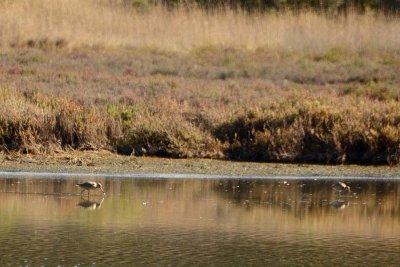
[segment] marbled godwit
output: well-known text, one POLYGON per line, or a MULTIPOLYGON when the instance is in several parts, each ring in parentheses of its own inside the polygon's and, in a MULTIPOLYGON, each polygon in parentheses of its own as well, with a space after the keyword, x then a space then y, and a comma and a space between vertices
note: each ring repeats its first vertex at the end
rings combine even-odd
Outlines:
POLYGON ((102 187, 101 183, 99 183, 91 181, 86 181, 88 182, 79 183, 75 185, 78 186, 83 189, 81 192, 82 195, 85 190, 89 191, 88 192, 88 198, 89 196, 90 190, 94 190, 98 188, 103 192, 103 195, 105 195, 105 193, 102 187))

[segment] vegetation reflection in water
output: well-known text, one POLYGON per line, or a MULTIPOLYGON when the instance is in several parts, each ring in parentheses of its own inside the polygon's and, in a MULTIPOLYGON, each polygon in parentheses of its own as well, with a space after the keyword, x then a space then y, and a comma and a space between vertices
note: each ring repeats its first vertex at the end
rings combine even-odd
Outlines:
POLYGON ((219 180, 183 179, 96 179, 103 184, 107 194, 105 198, 99 193, 79 197, 80 190, 74 185, 82 179, 14 179, 0 179, 0 265, 36 266, 41 265, 55 266, 88 265, 163 265, 225 265, 232 266, 255 265, 360 265, 364 264, 394 266, 400 261, 400 183, 394 180, 380 181, 364 181, 358 180, 346 181, 351 187, 351 193, 338 194, 331 189, 333 181, 321 180, 267 180, 223 179, 219 180))

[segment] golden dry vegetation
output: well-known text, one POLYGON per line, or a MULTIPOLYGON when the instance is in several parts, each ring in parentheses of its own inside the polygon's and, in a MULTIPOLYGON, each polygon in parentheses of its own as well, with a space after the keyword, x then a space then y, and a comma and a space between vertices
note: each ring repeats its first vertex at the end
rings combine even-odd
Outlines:
POLYGON ((243 12, 228 10, 209 12, 198 9, 186 10, 182 8, 168 11, 160 7, 145 9, 133 9, 112 1, 21 1, 0 1, 0 39, 2 50, 0 57, 0 143, 3 151, 19 151, 27 153, 50 153, 66 149, 96 150, 105 149, 122 154, 149 155, 169 157, 203 157, 261 161, 288 162, 394 164, 400 161, 400 45, 400 23, 398 18, 367 14, 362 15, 350 14, 346 17, 329 17, 311 12, 247 14, 243 12))
POLYGON ((334 48, 343 48, 347 50, 361 52, 384 52, 397 50, 400 45, 400 23, 397 17, 387 17, 370 13, 360 15, 353 13, 345 17, 330 18, 313 12, 295 12, 250 14, 240 11, 226 10, 210 12, 194 8, 190 9, 180 8, 169 11, 161 7, 154 7, 146 9, 138 9, 130 8, 122 4, 124 1, 112 0, 90 1, 68 0, 20 0, 16 1, 2 0, 0 4, 0 41, 2 46, 31 44, 43 40, 73 47, 83 46, 143 47, 180 52, 208 46, 218 46, 251 50, 264 49, 274 49, 292 52, 322 53, 334 48))

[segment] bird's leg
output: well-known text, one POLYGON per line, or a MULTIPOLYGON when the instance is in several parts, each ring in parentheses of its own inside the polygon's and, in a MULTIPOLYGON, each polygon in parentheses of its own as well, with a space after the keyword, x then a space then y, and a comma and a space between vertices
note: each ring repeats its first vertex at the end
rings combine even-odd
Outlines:
POLYGON ((83 189, 81 192, 81 195, 83 195, 83 192, 87 189, 83 189))

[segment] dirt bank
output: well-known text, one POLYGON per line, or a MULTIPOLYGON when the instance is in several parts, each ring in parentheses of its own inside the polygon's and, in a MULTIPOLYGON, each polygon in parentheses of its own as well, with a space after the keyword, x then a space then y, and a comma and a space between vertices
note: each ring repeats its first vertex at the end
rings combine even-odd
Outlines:
POLYGON ((387 166, 378 166, 338 165, 317 165, 295 164, 277 164, 265 163, 237 162, 221 160, 201 159, 172 159, 141 157, 133 157, 117 155, 105 151, 91 152, 74 151, 48 155, 0 154, 0 167, 1 171, 63 172, 106 173, 172 173, 234 175, 289 175, 312 176, 317 175, 348 176, 399 176, 400 172, 400 166, 391 167, 387 166))

